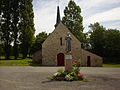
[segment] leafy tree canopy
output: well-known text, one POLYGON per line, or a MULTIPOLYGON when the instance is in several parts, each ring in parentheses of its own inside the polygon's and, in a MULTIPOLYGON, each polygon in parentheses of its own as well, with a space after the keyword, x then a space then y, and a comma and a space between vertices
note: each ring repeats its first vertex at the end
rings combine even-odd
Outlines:
POLYGON ((46 32, 42 32, 40 33, 36 36, 36 39, 34 45, 33 43, 30 53, 32 54, 41 49, 42 49, 42 43, 46 40, 48 36, 46 32))
POLYGON ((67 26, 68 29, 82 42, 84 41, 83 38, 84 40, 83 28, 84 30, 83 26, 82 21, 83 23, 83 18, 80 13, 81 13, 81 8, 78 6, 76 4, 73 0, 69 0, 71 1, 67 4, 69 5, 65 7, 64 12, 64 17, 62 19, 62 23, 67 26))
POLYGON ((101 56, 102 56, 103 53, 102 53, 104 49, 104 35, 106 28, 101 25, 97 22, 93 24, 90 24, 89 28, 91 29, 89 30, 90 36, 90 42, 92 50, 92 52, 93 52, 101 56))
POLYGON ((90 24, 89 29, 90 27, 89 34, 89 41, 91 49, 91 51, 101 56, 106 57, 119 57, 120 53, 120 31, 116 29, 107 29, 101 25, 97 22, 93 24, 90 24))

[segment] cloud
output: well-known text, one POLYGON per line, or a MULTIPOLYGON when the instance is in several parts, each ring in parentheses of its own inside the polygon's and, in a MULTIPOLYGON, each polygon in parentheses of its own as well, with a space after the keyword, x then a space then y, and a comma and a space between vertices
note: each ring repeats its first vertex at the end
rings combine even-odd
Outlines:
POLYGON ((97 7, 108 6, 112 4, 116 4, 120 3, 120 0, 77 0, 77 2, 83 7, 81 8, 89 9, 93 7, 97 7))
MULTIPOLYGON (((54 26, 56 22, 57 7, 58 3, 57 5, 57 0, 36 0, 36 1, 34 0, 33 3, 34 17, 35 28, 36 30, 35 35, 36 35, 41 32, 46 31, 44 32, 50 33, 54 30, 54 26)), ((62 0, 60 3, 60 7, 61 19, 63 16, 63 11, 69 0, 65 0, 65 1, 62 0)))
MULTIPOLYGON (((106 22, 110 21, 109 22, 117 20, 120 20, 120 12, 119 14, 120 8, 120 0, 108 0, 110 1, 106 0, 73 0, 77 3, 76 4, 80 6, 82 11, 81 13, 83 17, 83 24, 85 27, 85 31, 89 30, 88 29, 88 25, 91 23, 98 22, 103 23, 101 22, 106 22)), ((59 4, 57 4, 57 0, 33 0, 34 17, 34 20, 36 32, 35 35, 36 35, 41 32, 44 31, 48 32, 46 33, 50 33, 54 30, 54 26, 56 21, 56 17, 57 7, 55 7, 59 4)), ((61 0, 60 4, 61 18, 62 18, 64 14, 63 12, 66 5, 67 7, 67 5, 69 1, 70 0, 61 0)), ((108 25, 104 24, 104 25, 118 28, 119 26, 118 24, 110 23, 108 25)))
POLYGON ((35 25, 36 33, 35 32, 36 35, 40 32, 46 31, 48 33, 52 32, 53 30, 52 31, 54 24, 53 26, 53 22, 55 25, 55 16, 56 6, 54 6, 55 4, 55 2, 51 1, 49 3, 43 2, 45 1, 41 2, 39 2, 41 1, 37 2, 36 6, 38 6, 33 8, 34 10, 34 21, 35 25))
POLYGON ((98 13, 92 16, 85 19, 84 24, 86 24, 98 22, 104 22, 109 21, 120 20, 120 14, 119 10, 120 12, 120 7, 112 9, 111 10, 100 13, 98 13))
POLYGON ((103 25, 106 27, 108 28, 106 29, 116 29, 120 30, 120 25, 119 27, 120 23, 120 20, 114 20, 116 21, 106 22, 100 23, 103 25))

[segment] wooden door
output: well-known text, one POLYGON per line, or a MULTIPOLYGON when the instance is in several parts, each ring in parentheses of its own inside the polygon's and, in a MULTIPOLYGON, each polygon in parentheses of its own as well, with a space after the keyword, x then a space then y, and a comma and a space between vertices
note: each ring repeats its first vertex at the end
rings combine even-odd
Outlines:
POLYGON ((90 67, 91 65, 91 61, 90 56, 87 56, 87 66, 90 67))
POLYGON ((59 53, 57 56, 57 66, 64 66, 64 54, 63 53, 59 53))

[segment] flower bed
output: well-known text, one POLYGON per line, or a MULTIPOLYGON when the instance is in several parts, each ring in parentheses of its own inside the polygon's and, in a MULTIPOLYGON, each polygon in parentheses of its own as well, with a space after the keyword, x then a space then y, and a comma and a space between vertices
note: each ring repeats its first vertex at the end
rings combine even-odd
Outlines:
POLYGON ((77 63, 73 65, 73 69, 70 71, 66 71, 62 69, 60 69, 54 74, 49 78, 50 80, 61 81, 87 81, 87 79, 85 75, 80 73, 80 64, 77 63))

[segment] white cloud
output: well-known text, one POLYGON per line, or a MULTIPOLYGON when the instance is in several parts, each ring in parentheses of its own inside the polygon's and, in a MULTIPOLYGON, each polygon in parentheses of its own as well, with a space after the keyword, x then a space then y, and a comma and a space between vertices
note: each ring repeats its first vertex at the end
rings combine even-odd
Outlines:
POLYGON ((77 0, 77 1, 83 8, 88 9, 93 7, 97 7, 95 6, 99 7, 100 5, 100 7, 106 5, 115 4, 120 3, 120 0, 77 0))
MULTIPOLYGON (((57 0, 46 1, 38 0, 39 1, 35 1, 33 2, 34 16, 34 20, 36 32, 35 35, 36 35, 41 32, 46 31, 44 32, 50 33, 54 30, 54 26, 56 22, 57 7, 57 0)), ((60 7, 61 19, 63 16, 63 11, 69 0, 64 1, 62 0, 60 3, 60 7)))
MULTIPOLYGON (((82 16, 84 17, 83 21, 84 27, 85 25, 85 30, 89 29, 87 28, 86 28, 89 24, 90 23, 99 22, 103 22, 115 20, 120 20, 120 15, 119 10, 120 12, 120 7, 112 9, 109 9, 109 11, 102 10, 105 12, 99 12, 98 14, 96 7, 99 7, 99 9, 104 8, 104 7, 113 5, 120 4, 120 0, 74 0, 77 4, 78 5, 81 7, 82 11, 82 16), (91 11, 92 13, 94 10, 94 16, 93 13, 91 15, 91 11)), ((56 12, 57 0, 35 0, 33 1, 34 17, 35 17, 34 20, 36 31, 36 35, 41 32, 44 31, 46 31, 48 33, 52 32, 54 30, 54 26, 56 21, 56 12)), ((61 18, 62 18, 64 14, 63 15, 63 11, 65 7, 68 4, 69 0, 61 0, 60 4, 61 18)), ((118 28, 117 23, 116 25, 112 24, 113 26, 111 27, 115 27, 118 28)))
POLYGON ((47 31, 45 32, 50 33, 52 31, 53 27, 53 23, 55 23, 55 16, 56 6, 54 6, 54 1, 53 3, 52 1, 48 3, 44 2, 40 3, 42 2, 37 2, 37 7, 34 7, 34 18, 35 16, 34 21, 36 30, 36 34, 40 33, 38 32, 47 31))
POLYGON ((116 29, 120 30, 120 22, 116 22, 106 25, 107 24, 103 25, 108 28, 106 29, 116 29))
POLYGON ((102 22, 111 21, 120 20, 120 14, 119 10, 120 12, 120 7, 112 9, 111 10, 100 13, 98 13, 92 16, 85 19, 84 24, 88 24, 96 22, 102 22))

